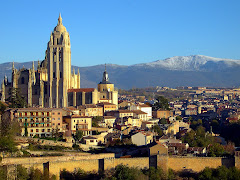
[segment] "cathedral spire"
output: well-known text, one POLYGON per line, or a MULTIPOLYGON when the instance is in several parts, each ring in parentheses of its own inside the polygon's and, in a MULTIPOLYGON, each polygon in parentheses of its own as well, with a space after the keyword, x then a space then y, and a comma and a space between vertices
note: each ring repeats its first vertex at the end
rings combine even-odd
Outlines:
POLYGON ((32 69, 34 72, 34 60, 32 63, 32 69))
POLYGON ((14 60, 12 63, 12 72, 14 69, 14 60))
POLYGON ((58 24, 59 25, 61 25, 62 24, 62 20, 61 13, 59 13, 58 24))
POLYGON ((106 70, 106 63, 105 66, 105 70, 103 74, 102 83, 108 83, 109 79, 108 74, 106 70))
POLYGON ((40 68, 40 61, 38 59, 38 68, 40 68))
POLYGON ((32 79, 34 86, 36 82, 35 72, 34 65, 34 60, 32 63, 32 79))

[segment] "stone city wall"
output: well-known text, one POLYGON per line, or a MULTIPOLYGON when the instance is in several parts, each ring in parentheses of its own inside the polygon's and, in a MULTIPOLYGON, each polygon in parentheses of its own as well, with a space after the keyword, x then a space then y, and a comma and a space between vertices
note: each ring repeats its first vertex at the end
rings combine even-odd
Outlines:
POLYGON ((190 170, 198 172, 204 169, 205 167, 216 168, 219 166, 225 165, 227 167, 231 167, 235 165, 238 167, 240 163, 239 159, 236 160, 236 164, 234 158, 212 157, 194 157, 160 156, 143 157, 137 158, 114 158, 114 154, 113 153, 109 154, 100 154, 80 156, 76 156, 72 157, 71 156, 49 157, 43 157, 21 158, 5 158, 0 164, 5 165, 21 164, 27 168, 33 167, 43 171, 44 167, 49 167, 49 174, 55 174, 59 180, 60 171, 64 169, 68 171, 73 171, 76 169, 80 168, 86 171, 94 171, 96 172, 114 168, 118 165, 122 164, 131 167, 144 168, 148 168, 151 166, 155 167, 160 166, 165 172, 170 168, 175 171, 190 170))
POLYGON ((169 156, 168 159, 168 168, 170 168, 174 170, 175 171, 181 171, 185 169, 191 170, 195 172, 198 172, 204 169, 205 167, 216 168, 220 166, 225 165, 226 167, 230 167, 234 166, 234 158, 215 157, 180 157, 178 156, 174 157, 169 156))

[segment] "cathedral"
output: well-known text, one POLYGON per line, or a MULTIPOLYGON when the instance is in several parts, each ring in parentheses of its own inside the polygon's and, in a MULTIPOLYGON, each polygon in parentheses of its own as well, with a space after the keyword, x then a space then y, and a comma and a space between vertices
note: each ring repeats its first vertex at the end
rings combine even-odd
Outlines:
POLYGON ((35 70, 33 61, 32 68, 28 69, 24 68, 17 70, 14 66, 14 62, 12 65, 12 78, 10 83, 6 76, 2 83, 2 94, 1 101, 5 102, 11 94, 11 89, 16 88, 20 90, 21 95, 25 97, 29 107, 37 107, 60 108, 71 106, 77 107, 78 106, 88 104, 95 104, 103 102, 106 102, 118 105, 118 91, 114 89, 114 84, 109 82, 108 74, 105 65, 105 70, 103 74, 102 81, 98 84, 98 88, 80 88, 80 72, 75 73, 75 70, 71 68, 71 50, 70 37, 65 26, 63 26, 61 15, 59 14, 58 23, 53 32, 51 32, 50 39, 47 45, 47 49, 45 53, 45 59, 41 63, 39 62, 36 70, 35 70))

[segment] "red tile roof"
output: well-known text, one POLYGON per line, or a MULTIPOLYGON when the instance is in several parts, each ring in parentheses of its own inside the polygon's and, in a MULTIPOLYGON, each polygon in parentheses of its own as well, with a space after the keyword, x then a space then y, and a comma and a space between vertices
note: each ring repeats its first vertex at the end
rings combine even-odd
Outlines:
POLYGON ((148 114, 140 110, 134 110, 132 111, 136 114, 148 114))
POLYGON ((96 105, 115 105, 115 104, 107 102, 102 102, 98 104, 96 105))

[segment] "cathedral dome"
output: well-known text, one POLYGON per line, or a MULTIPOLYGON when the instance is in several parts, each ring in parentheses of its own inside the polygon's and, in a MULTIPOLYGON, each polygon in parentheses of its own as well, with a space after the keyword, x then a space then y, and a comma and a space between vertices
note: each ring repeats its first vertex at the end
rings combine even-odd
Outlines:
POLYGON ((66 28, 64 25, 63 27, 61 15, 60 13, 58 20, 58 23, 56 27, 55 26, 54 31, 62 32, 66 32, 66 28))

